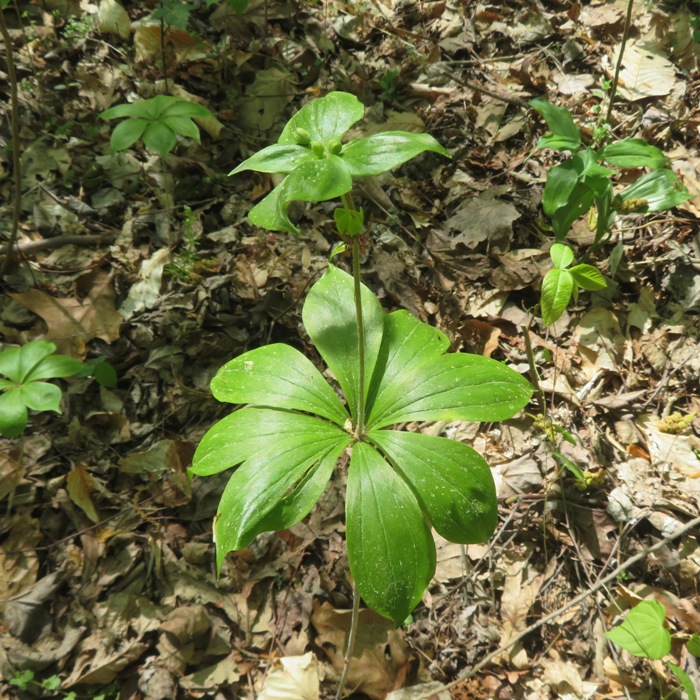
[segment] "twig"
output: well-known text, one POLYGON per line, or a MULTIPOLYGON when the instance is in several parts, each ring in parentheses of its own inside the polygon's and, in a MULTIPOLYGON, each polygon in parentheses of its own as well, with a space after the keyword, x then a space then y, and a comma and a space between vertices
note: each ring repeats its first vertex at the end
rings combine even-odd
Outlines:
POLYGON ((607 124, 611 124, 611 119, 614 99, 617 89, 622 62, 631 24, 631 17, 634 0, 629 0, 621 44, 616 65, 612 84, 609 96, 609 101, 606 119, 607 124))
MULTIPOLYGON (((19 134, 19 113, 18 86, 13 53, 12 40, 9 34, 2 9, 0 9, 0 31, 6 50, 7 71, 10 87, 11 120, 12 164, 14 180, 13 211, 8 249, 12 249, 16 242, 19 232, 19 224, 21 213, 21 190, 22 186, 21 167, 19 152, 20 139, 19 134)), ((0 270, 0 279, 4 278, 9 269, 10 261, 10 255, 4 261, 0 270)))
MULTIPOLYGON (((86 246, 103 243, 109 243, 114 236, 114 234, 103 235, 99 234, 91 235, 83 235, 67 234, 52 238, 35 241, 30 241, 14 245, 11 242, 0 246, 0 255, 6 255, 12 251, 21 253, 25 255, 34 253, 39 251, 51 249, 71 244, 73 245, 86 246)), ((11 257, 9 254, 6 260, 11 257)))
MULTIPOLYGON (((481 661, 465 672, 457 679, 446 685, 444 689, 449 689, 471 677, 488 665, 492 660, 542 626, 555 619, 573 607, 577 605, 615 579, 625 571, 652 553, 659 550, 671 541, 680 537, 689 531, 700 526, 700 516, 688 522, 674 533, 665 537, 649 548, 632 557, 620 565, 603 578, 598 580, 590 589, 585 591, 560 608, 542 618, 531 625, 494 651, 490 653, 481 661)), ((418 696, 413 700, 427 700, 435 693, 429 693, 418 696)))

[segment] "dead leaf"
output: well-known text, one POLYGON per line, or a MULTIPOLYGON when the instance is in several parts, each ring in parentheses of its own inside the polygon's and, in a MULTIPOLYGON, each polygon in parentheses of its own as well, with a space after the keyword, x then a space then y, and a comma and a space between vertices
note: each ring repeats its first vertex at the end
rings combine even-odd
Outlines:
POLYGON ((463 204, 446 222, 448 229, 459 232, 452 240, 454 245, 462 244, 471 249, 475 249, 480 242, 487 241, 504 251, 508 247, 512 236, 512 222, 521 216, 513 204, 496 199, 491 192, 485 192, 476 197, 465 200, 463 204))
POLYGON ((71 499, 87 516, 94 523, 100 522, 101 518, 91 498, 91 493, 95 491, 95 486, 93 478, 87 471, 83 464, 78 464, 67 474, 67 490, 71 499))
MULTIPOLYGON (((407 648, 400 631, 395 629, 393 623, 368 608, 360 612, 356 642, 350 663, 347 680, 348 688, 356 689, 374 699, 384 698, 387 692, 394 688, 395 680, 408 660, 407 648)), ((335 610, 328 602, 316 608, 312 616, 312 623, 318 634, 317 643, 321 645, 328 655, 334 668, 340 673, 343 667, 345 647, 350 625, 351 611, 335 610)))
POLYGON ((27 292, 11 294, 12 298, 41 317, 46 323, 47 331, 43 338, 55 342, 60 353, 81 359, 85 356, 87 342, 96 337, 111 343, 119 337, 120 327, 123 320, 116 310, 114 304, 116 296, 112 284, 112 274, 101 270, 96 270, 76 280, 76 296, 60 298, 51 296, 37 289, 31 289, 27 292))
POLYGON ((302 656, 287 657, 279 659, 267 676, 262 689, 258 696, 257 700, 320 700, 320 681, 318 660, 312 651, 302 656))
MULTIPOLYGON (((654 96, 663 96, 669 94, 675 82, 675 67, 665 56, 651 51, 636 43, 627 44, 624 50, 622 68, 619 75, 618 92, 629 101, 639 100, 654 96)), ((612 65, 616 65, 622 45, 617 45, 612 58, 612 65)))

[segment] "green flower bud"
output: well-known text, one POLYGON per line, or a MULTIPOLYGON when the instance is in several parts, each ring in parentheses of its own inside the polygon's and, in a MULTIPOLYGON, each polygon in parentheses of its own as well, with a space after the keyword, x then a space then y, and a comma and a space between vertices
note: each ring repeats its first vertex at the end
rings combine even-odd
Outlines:
POLYGON ((294 138, 297 144, 298 145, 306 147, 309 147, 311 143, 311 138, 309 134, 305 129, 301 128, 294 129, 294 138))
POLYGON ((329 143, 329 152, 334 155, 340 155, 342 148, 342 144, 339 138, 333 138, 329 143))
POLYGON ((314 141, 311 145, 311 149, 315 155, 319 158, 323 158, 326 153, 324 145, 321 141, 314 141))

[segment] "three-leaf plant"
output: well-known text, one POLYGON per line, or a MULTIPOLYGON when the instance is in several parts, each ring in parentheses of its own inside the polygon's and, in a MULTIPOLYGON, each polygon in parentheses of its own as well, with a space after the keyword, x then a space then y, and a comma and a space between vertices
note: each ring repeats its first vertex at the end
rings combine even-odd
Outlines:
POLYGON ((369 606, 400 625, 421 599, 435 571, 436 552, 429 526, 453 542, 480 543, 492 533, 498 516, 495 489, 488 465, 475 450, 457 441, 400 430, 400 423, 447 420, 496 421, 511 417, 528 402, 533 389, 519 373, 492 359, 461 353, 447 354, 448 337, 404 311, 385 313, 375 295, 359 281, 359 246, 356 239, 363 220, 347 195, 353 179, 393 168, 424 150, 444 151, 430 135, 392 132, 341 145, 342 134, 362 116, 362 106, 352 94, 332 93, 304 107, 290 121, 277 144, 251 157, 235 170, 252 169, 287 173, 281 184, 251 211, 250 218, 267 228, 297 231, 285 211, 292 200, 319 201, 343 195, 341 214, 336 217, 341 235, 350 237, 353 249, 353 277, 332 265, 307 293, 302 316, 305 328, 342 391, 342 399, 310 360, 289 345, 275 344, 248 351, 223 366, 211 382, 213 395, 221 401, 248 405, 232 413, 209 429, 196 450, 191 471, 203 477, 237 466, 224 490, 214 525, 218 567, 228 552, 247 547, 260 532, 287 529, 305 517, 320 497, 343 453, 350 453, 346 500, 346 534, 350 569, 361 596, 369 606))
POLYGON ((550 249, 550 256, 554 267, 546 273, 542 283, 541 294, 541 313, 545 325, 549 325, 560 317, 572 297, 576 300, 579 288, 591 291, 599 290, 606 286, 605 278, 599 270, 589 264, 578 264, 569 268, 574 259, 574 251, 568 246, 561 243, 554 243, 550 249))
MULTIPOLYGON (((622 623, 606 632, 606 636, 614 643, 638 657, 652 659, 661 659, 671 652, 672 644, 671 635, 664 625, 666 615, 664 607, 659 601, 654 600, 642 601, 629 611, 622 623)), ((666 662, 669 668, 677 678, 690 700, 697 700, 696 689, 692 679, 679 667, 671 662, 666 662)), ((693 656, 700 657, 700 636, 693 634, 687 643, 687 649, 693 656)))
POLYGON ((16 437, 22 433, 28 422, 28 409, 61 413, 60 404, 62 394, 60 388, 43 380, 68 377, 76 374, 82 370, 82 363, 70 357, 62 355, 55 355, 56 345, 50 341, 36 340, 28 343, 19 348, 14 347, 6 348, 0 352, 0 417, 0 434, 10 437, 16 437))
POLYGON ((126 149, 142 138, 146 146, 164 158, 170 153, 176 144, 178 135, 191 138, 199 143, 200 139, 199 129, 192 119, 212 117, 212 113, 203 106, 189 102, 177 97, 165 95, 159 95, 153 98, 133 103, 116 105, 99 114, 101 118, 108 120, 120 118, 128 118, 115 127, 110 137, 110 149, 112 153, 126 149))
MULTIPOLYGON (((689 199, 691 195, 668 166, 669 160, 661 150, 639 138, 626 138, 597 148, 584 145, 580 129, 568 111, 539 97, 529 102, 544 118, 551 132, 539 138, 536 149, 548 148, 571 153, 564 161, 549 170, 542 198, 543 211, 551 220, 553 231, 558 244, 565 238, 574 222, 595 207, 595 216, 591 217, 595 231, 594 247, 599 247, 610 235, 611 227, 618 214, 646 213, 669 209, 689 199), (612 182, 621 169, 637 169, 646 168, 651 171, 642 175, 631 185, 615 194, 612 182)), ((588 268, 584 275, 578 265, 565 275, 555 259, 555 266, 542 290, 543 317, 547 325, 558 319, 576 288, 572 282, 585 289, 599 289, 605 286, 603 275, 598 274, 594 277, 588 268), (565 280, 570 292, 567 296, 565 288, 559 288, 556 297, 551 294, 555 279, 558 284, 565 280), (560 303, 566 295, 566 303, 560 303)))

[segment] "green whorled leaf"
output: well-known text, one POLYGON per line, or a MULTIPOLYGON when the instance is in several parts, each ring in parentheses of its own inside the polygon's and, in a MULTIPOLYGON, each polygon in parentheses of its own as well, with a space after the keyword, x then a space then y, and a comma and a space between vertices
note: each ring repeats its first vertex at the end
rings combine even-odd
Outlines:
POLYGON ((269 173, 280 173, 285 174, 290 172, 304 162, 311 160, 317 160, 311 149, 295 145, 272 145, 262 149, 244 161, 228 174, 232 175, 245 170, 269 173))
POLYGON ((200 133, 198 127, 189 117, 179 116, 171 116, 170 115, 162 117, 162 122, 177 134, 186 137, 191 138, 198 143, 200 142, 200 133))
POLYGON ((211 383, 212 394, 220 401, 239 404, 251 404, 314 413, 343 426, 349 416, 336 394, 313 364, 302 353, 288 345, 278 343, 251 350, 233 359, 220 368, 211 383))
POLYGON ((407 132, 394 131, 378 133, 363 139, 352 141, 343 149, 342 157, 353 177, 368 177, 378 175, 395 168, 425 151, 432 151, 451 158, 447 150, 430 135, 423 133, 418 134, 407 132))
POLYGON ((277 441, 270 441, 267 447, 246 460, 232 475, 221 497, 214 529, 218 565, 219 569, 226 553, 247 547, 256 536, 267 530, 265 520, 277 506, 292 494, 294 489, 304 485, 304 479, 308 471, 314 468, 332 452, 344 449, 351 437, 347 434, 319 438, 316 433, 309 435, 299 434, 277 441))
POLYGON ((687 189, 679 182, 674 172, 668 169, 662 169, 644 175, 635 183, 617 195, 617 199, 623 202, 632 199, 645 199, 647 203, 647 211, 657 211, 669 209, 688 200, 691 196, 687 189))
POLYGON ((50 355, 42 360, 37 364, 26 374, 25 381, 34 381, 46 379, 64 378, 78 374, 83 369, 83 363, 73 358, 63 355, 50 355))
POLYGON ((655 170, 664 167, 669 163, 669 159, 661 150, 642 139, 636 138, 626 138, 606 146, 599 150, 598 158, 620 168, 636 168, 647 167, 655 170))
POLYGON ((348 435, 337 426, 316 417, 290 411, 267 408, 247 407, 233 412, 213 425, 204 436, 197 447, 189 471, 198 476, 209 476, 233 467, 245 461, 274 442, 280 443, 296 436, 304 435, 307 440, 313 437, 320 440, 335 437, 340 439, 348 435))
POLYGON ((557 106, 542 98, 535 98, 528 103, 543 116, 552 134, 541 138, 536 148, 548 147, 560 150, 575 150, 581 145, 580 128, 575 124, 571 115, 566 109, 557 106), (540 145, 546 139, 546 145, 540 145))
POLYGON ((10 380, 6 379, 0 377, 0 391, 3 391, 7 389, 14 388, 17 386, 17 383, 10 380))
POLYGON ((354 95, 343 92, 331 92, 324 97, 317 99, 302 107, 289 121, 283 130, 278 140, 279 145, 296 145, 295 131, 302 128, 309 134, 311 141, 320 141, 326 145, 333 138, 340 139, 350 127, 364 117, 364 106, 354 95))
MULTIPOLYGON (((26 381, 36 366, 47 358, 56 350, 56 346, 53 342, 44 340, 36 340, 23 345, 20 349, 15 361, 17 364, 17 373, 18 377, 15 381, 22 383, 26 381)), ((1 368, 0 373, 7 374, 1 368)), ((9 357, 14 357, 11 353, 9 357)))
POLYGON ((0 350, 0 374, 12 380, 12 382, 18 384, 22 382, 23 375, 21 365, 20 356, 20 348, 16 347, 11 347, 0 350))
POLYGON ((170 153, 176 144, 177 140, 176 134, 168 125, 161 121, 152 121, 146 128, 143 134, 143 139, 146 146, 164 158, 170 153))
POLYGON ((385 453, 396 470, 410 485, 417 497, 424 513, 437 532, 450 541, 468 544, 483 542, 492 535, 497 523, 498 507, 494 482, 489 466, 477 452, 463 443, 445 438, 414 433, 389 430, 377 430, 369 433, 367 437, 385 453))
POLYGON ((151 119, 155 121, 160 120, 167 113, 175 114, 171 110, 177 105, 183 105, 190 104, 177 97, 169 95, 163 95, 161 94, 142 102, 150 111, 151 119))
POLYGON ((266 531, 281 531, 291 527, 306 517, 323 493, 340 456, 353 438, 346 434, 342 441, 331 449, 314 467, 309 470, 294 490, 279 501, 259 524, 266 531))
POLYGON ((19 390, 22 400, 27 407, 34 410, 43 411, 53 411, 57 413, 61 413, 60 404, 62 394, 60 389, 56 386, 49 383, 37 381, 38 382, 31 381, 21 386, 19 390))
MULTIPOLYGON (((357 420, 359 376, 358 338, 354 296, 354 282, 352 277, 333 265, 329 265, 327 271, 311 288, 304 304, 302 316, 306 330, 326 363, 337 379, 347 399, 352 417, 357 420)), ((365 397, 369 391, 369 381, 375 366, 381 345, 385 314, 375 295, 361 284, 365 349, 365 397)))
POLYGON ((577 170, 573 161, 569 159, 549 170, 544 190, 542 196, 542 204, 545 214, 551 217, 561 208, 565 207, 568 203, 581 175, 577 170))
POLYGON ((202 119, 209 118, 214 116, 211 111, 201 105, 176 98, 176 100, 163 108, 158 116, 162 118, 169 117, 177 117, 198 118, 202 119))
POLYGON ((566 205, 560 207, 554 213, 550 215, 554 232, 557 240, 561 240, 566 236, 570 229, 572 224, 589 210, 594 200, 595 195, 588 185, 582 182, 578 182, 570 194, 566 205))
POLYGON ((664 627, 665 615, 664 605, 655 600, 639 602, 627 615, 621 624, 606 632, 606 636, 616 644, 639 657, 653 659, 660 659, 671 652, 671 637, 669 631, 664 627))
POLYGON ((603 275, 597 268, 587 264, 580 264, 570 268, 569 272, 578 286, 589 291, 596 291, 605 288, 607 284, 603 275))
POLYGON ((384 333, 374 374, 371 383, 367 412, 367 428, 372 430, 399 422, 432 420, 498 421, 511 417, 526 405, 534 389, 526 379, 502 363, 480 356, 463 353, 443 354, 448 344, 447 338, 438 330, 421 322, 406 311, 397 311, 385 316, 384 333))
POLYGON ((407 484, 371 445, 358 442, 353 448, 347 483, 346 512, 346 535, 350 569, 361 596, 369 607, 400 625, 420 601, 434 573, 436 557, 433 539, 415 496, 407 484))
POLYGON ((559 243, 554 243, 550 249, 550 256, 555 268, 560 269, 565 269, 570 265, 574 258, 574 251, 567 245, 559 243))
POLYGON ((108 120, 127 117, 138 117, 150 120, 153 116, 151 110, 144 100, 139 102, 128 104, 122 104, 116 105, 100 113, 99 117, 108 120))
POLYGON ((140 118, 132 118, 124 121, 119 124, 113 129, 110 140, 110 150, 112 154, 128 148, 142 137, 150 122, 146 119, 140 118))
POLYGON ((279 191, 279 196, 277 200, 277 221, 284 225, 280 228, 294 233, 299 233, 298 228, 287 218, 287 208, 292 201, 300 201, 313 202, 324 201, 342 196, 352 189, 352 178, 346 166, 340 157, 332 155, 325 158, 303 162, 290 172, 278 187, 279 191))
POLYGON ((687 674, 679 667, 671 662, 668 662, 668 666, 676 677, 688 696, 688 700, 698 700, 695 684, 688 674, 687 674))
POLYGON ((0 434, 9 437, 15 437, 21 434, 27 425, 28 419, 28 412, 20 391, 20 387, 0 393, 0 434))
POLYGON ((574 283, 573 278, 569 270, 564 270, 555 268, 547 272, 543 280, 541 291, 541 305, 542 317, 545 324, 547 326, 555 322, 561 315, 566 308, 570 300, 574 290, 574 283))
POLYGON ((268 230, 275 231, 287 231, 299 235, 298 229, 292 224, 288 223, 286 219, 280 219, 279 214, 279 204, 280 188, 275 186, 272 191, 255 205, 248 213, 248 217, 251 222, 268 230))
POLYGON ((687 651, 694 656, 700 658, 700 635, 694 633, 687 642, 686 647, 687 651))

